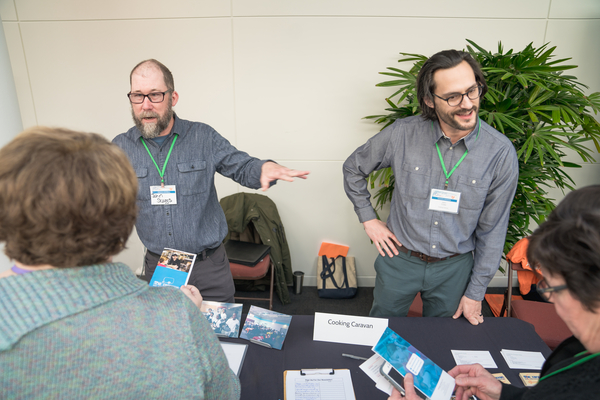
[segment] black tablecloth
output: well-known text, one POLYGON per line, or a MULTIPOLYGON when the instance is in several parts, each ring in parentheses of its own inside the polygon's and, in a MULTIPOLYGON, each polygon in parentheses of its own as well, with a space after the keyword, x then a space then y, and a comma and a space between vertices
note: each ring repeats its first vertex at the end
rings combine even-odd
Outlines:
MULTIPOLYGON (((313 368, 349 369, 351 373, 356 399, 387 399, 387 395, 376 388, 374 382, 358 367, 363 361, 341 357, 342 352, 368 358, 373 355, 370 347, 326 342, 313 341, 314 316, 293 316, 282 350, 269 349, 242 339, 221 339, 227 341, 248 344, 247 354, 240 375, 243 400, 256 399, 283 399, 283 371, 313 368)), ((447 372, 456 365, 450 350, 489 350, 499 369, 489 369, 491 373, 502 372, 513 385, 523 386, 518 374, 521 370, 510 370, 500 352, 501 349, 539 351, 547 358, 551 351, 535 332, 533 326, 523 321, 511 318, 488 318, 482 325, 472 326, 464 317, 454 320, 450 318, 407 318, 389 318, 389 327, 400 335, 447 372)))

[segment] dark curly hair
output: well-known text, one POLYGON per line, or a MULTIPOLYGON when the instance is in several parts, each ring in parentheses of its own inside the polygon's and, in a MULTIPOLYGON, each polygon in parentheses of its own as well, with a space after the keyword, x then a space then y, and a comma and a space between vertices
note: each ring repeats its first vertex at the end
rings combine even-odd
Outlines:
POLYGON ((600 185, 592 185, 570 192, 553 211, 544 223, 539 226, 529 239, 527 254, 530 264, 536 267, 540 266, 549 273, 563 278, 571 295, 582 303, 587 310, 594 312, 600 305, 600 185))
POLYGON ((57 267, 72 267, 90 265, 107 261, 109 257, 121 251, 132 230, 136 216, 137 178, 127 157, 122 150, 98 134, 43 127, 35 127, 23 132, 0 150, 0 241, 5 242, 5 253, 12 259, 30 266, 47 264, 57 267))

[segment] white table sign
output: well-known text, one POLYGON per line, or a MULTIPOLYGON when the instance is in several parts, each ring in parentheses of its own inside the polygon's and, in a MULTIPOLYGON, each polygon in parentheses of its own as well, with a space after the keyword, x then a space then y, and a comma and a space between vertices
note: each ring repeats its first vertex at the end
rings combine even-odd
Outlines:
POLYGON ((315 312, 313 340, 350 344, 370 346, 374 346, 378 341, 388 325, 388 319, 322 313, 315 312))

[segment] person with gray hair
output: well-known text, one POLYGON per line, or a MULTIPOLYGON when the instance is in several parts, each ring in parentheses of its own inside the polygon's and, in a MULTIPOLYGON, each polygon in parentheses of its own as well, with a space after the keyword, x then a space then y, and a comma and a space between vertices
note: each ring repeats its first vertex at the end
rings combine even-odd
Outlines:
POLYGON ((502 255, 511 206, 518 179, 518 161, 514 147, 508 139, 479 118, 480 101, 487 91, 485 79, 477 62, 466 52, 447 50, 433 55, 423 65, 417 78, 417 95, 422 115, 397 120, 369 140, 348 157, 343 166, 344 188, 367 234, 380 253, 375 262, 376 278, 371 317, 406 316, 415 297, 420 291, 423 302, 423 316, 458 317, 462 315, 475 325, 483 322, 481 303, 488 285, 498 268, 502 255), (390 166, 394 172, 395 184, 387 223, 379 220, 370 200, 367 179, 370 173, 390 166))
MULTIPOLYGON (((501 383, 479 364, 457 366, 448 372, 456 380, 456 400, 470 400, 472 395, 482 400, 583 400, 597 398, 600 391, 600 185, 592 185, 569 193, 530 237, 527 252, 527 257, 531 265, 543 275, 536 289, 546 301, 553 303, 558 316, 564 321, 573 335, 561 343, 548 357, 542 367, 538 383, 532 388, 521 388, 501 383)), ((420 400, 412 385, 413 378, 405 379, 406 400, 420 400)), ((402 398, 396 390, 389 399, 396 400, 402 398)))

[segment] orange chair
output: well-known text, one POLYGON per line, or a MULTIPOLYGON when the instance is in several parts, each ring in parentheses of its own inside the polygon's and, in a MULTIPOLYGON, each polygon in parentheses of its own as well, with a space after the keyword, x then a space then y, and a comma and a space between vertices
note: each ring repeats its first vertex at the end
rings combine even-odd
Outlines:
POLYGON ((256 280, 264 278, 270 271, 270 282, 269 297, 239 297, 235 296, 235 300, 254 300, 269 301, 269 310, 272 310, 273 300, 274 276, 274 265, 268 253, 265 257, 254 266, 250 267, 245 265, 230 262, 230 268, 234 280, 256 280))
POLYGON ((531 270, 523 268, 521 263, 515 263, 509 259, 510 252, 507 256, 508 266, 507 277, 508 275, 508 285, 503 306, 500 315, 503 315, 505 307, 507 311, 507 317, 513 317, 528 322, 533 325, 536 332, 548 346, 553 350, 564 340, 572 335, 572 334, 564 322, 558 315, 555 310, 554 305, 550 303, 526 300, 512 300, 512 280, 514 271, 525 271, 532 272, 531 270))
POLYGON ((423 302, 422 301, 420 292, 419 294, 418 292, 414 300, 409 309, 407 316, 410 317, 422 317, 423 302))

